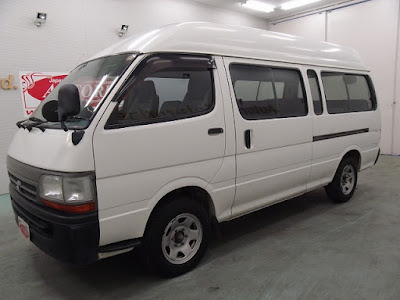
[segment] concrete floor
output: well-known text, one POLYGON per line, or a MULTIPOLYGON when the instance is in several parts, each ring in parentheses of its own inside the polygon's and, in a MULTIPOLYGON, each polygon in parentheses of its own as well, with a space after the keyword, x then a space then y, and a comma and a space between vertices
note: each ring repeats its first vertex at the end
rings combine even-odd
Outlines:
POLYGON ((212 242, 209 250, 197 269, 181 277, 167 280, 155 277, 145 271, 138 252, 111 258, 86 267, 75 267, 58 262, 27 243, 19 235, 12 214, 8 196, 0 197, 0 298, 5 299, 110 299, 301 299, 400 299, 400 157, 381 156, 377 165, 360 173, 358 187, 352 200, 348 204, 335 205, 330 202, 322 189, 318 190, 222 225, 222 237, 212 242))

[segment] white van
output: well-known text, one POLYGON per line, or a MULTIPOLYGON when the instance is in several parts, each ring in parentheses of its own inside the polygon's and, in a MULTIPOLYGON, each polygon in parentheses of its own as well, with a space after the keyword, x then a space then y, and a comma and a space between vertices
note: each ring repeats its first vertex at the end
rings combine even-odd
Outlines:
POLYGON ((10 146, 7 161, 10 183, 10 193, 17 222, 24 236, 49 255, 64 261, 83 264, 144 246, 150 262, 160 273, 169 276, 179 275, 193 268, 205 253, 212 224, 229 220, 324 186, 329 197, 336 202, 346 202, 351 198, 356 188, 358 172, 375 164, 379 154, 380 116, 373 86, 368 71, 355 50, 328 43, 311 41, 298 37, 255 29, 204 23, 183 23, 164 27, 131 37, 101 52, 72 71, 41 104, 30 118, 17 123, 19 128, 10 146))

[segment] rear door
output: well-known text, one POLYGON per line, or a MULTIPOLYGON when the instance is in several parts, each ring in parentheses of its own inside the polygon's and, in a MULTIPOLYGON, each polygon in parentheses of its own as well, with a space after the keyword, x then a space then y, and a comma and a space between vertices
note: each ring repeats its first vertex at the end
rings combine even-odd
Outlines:
POLYGON ((303 76, 298 66, 286 65, 231 58, 224 58, 226 70, 230 85, 233 105, 237 145, 236 146, 237 178, 236 195, 232 210, 233 216, 241 214, 302 193, 306 190, 306 186, 310 171, 312 132, 312 120, 308 115, 308 109, 306 93, 304 87, 303 76))

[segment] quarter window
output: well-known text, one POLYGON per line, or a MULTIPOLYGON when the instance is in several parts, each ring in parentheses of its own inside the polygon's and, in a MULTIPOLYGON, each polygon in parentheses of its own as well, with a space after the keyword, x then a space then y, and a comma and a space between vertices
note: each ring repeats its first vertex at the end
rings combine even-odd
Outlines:
POLYGON ((331 72, 322 72, 322 82, 323 82, 328 111, 330 114, 352 112, 370 111, 376 108, 376 102, 373 90, 369 82, 369 77, 364 75, 359 75, 331 72))
POLYGON ((314 112, 317 115, 321 115, 323 111, 322 100, 321 93, 318 80, 317 74, 312 70, 308 70, 307 73, 308 78, 312 96, 314 112))
POLYGON ((304 88, 300 73, 298 70, 238 64, 232 64, 230 67, 230 72, 237 102, 240 113, 245 119, 252 120, 291 117, 303 116, 307 115, 307 104, 305 100, 304 88))
POLYGON ((214 105, 214 95, 212 71, 212 62, 210 57, 204 56, 178 55, 164 54, 162 55, 153 55, 140 64, 127 84, 119 94, 118 99, 119 104, 115 109, 111 115, 107 126, 110 128, 167 121, 197 116, 211 111, 214 105))

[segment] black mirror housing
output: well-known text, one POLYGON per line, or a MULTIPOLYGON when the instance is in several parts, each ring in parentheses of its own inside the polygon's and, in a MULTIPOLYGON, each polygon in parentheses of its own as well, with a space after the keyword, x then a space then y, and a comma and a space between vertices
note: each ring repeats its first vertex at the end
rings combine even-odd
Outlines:
POLYGON ((42 114, 45 119, 50 122, 58 122, 58 101, 55 100, 51 100, 44 104, 42 108, 42 114))
POLYGON ((73 84, 64 84, 60 89, 58 95, 58 121, 63 122, 69 117, 79 114, 80 110, 80 97, 78 88, 73 84))

